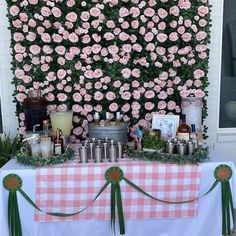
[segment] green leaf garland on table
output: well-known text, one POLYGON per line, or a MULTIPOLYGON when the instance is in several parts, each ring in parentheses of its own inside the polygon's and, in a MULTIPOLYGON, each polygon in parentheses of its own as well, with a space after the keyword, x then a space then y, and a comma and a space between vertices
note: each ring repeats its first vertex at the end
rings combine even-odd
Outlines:
MULTIPOLYGON (((201 196, 197 198, 186 201, 171 202, 164 199, 160 199, 153 196, 148 193, 135 184, 130 180, 125 177, 123 171, 118 167, 111 167, 105 172, 105 176, 106 182, 95 197, 88 206, 84 207, 83 209, 73 213, 54 213, 44 212, 47 214, 60 217, 66 217, 75 215, 79 214, 87 209, 101 194, 107 187, 107 186, 111 184, 111 194, 110 205, 111 213, 110 211, 111 226, 115 235, 116 208, 117 206, 118 219, 120 232, 121 236, 125 234, 125 228, 124 217, 120 184, 120 181, 124 180, 126 183, 139 192, 157 201, 169 204, 181 204, 190 202, 195 201, 205 196, 209 193, 221 182, 222 212, 222 234, 225 236, 231 233, 231 216, 234 222, 234 213, 232 195, 229 181, 232 175, 232 170, 230 166, 226 165, 220 165, 214 170, 215 181, 207 192, 201 196)), ((18 191, 34 208, 42 212, 43 212, 31 199, 21 188, 22 186, 22 180, 18 175, 14 174, 8 174, 3 180, 3 184, 5 188, 9 191, 8 206, 8 224, 9 228, 10 236, 22 236, 21 224, 20 219, 16 192, 18 191)))
POLYGON ((196 150, 193 154, 194 155, 183 155, 167 153, 151 152, 146 151, 138 152, 138 151, 131 148, 128 150, 128 156, 135 159, 143 159, 149 161, 159 161, 163 163, 169 163, 184 164, 188 164, 188 163, 192 164, 196 164, 198 163, 206 160, 209 159, 209 151, 208 147, 204 148, 200 148, 196 150))
POLYGON ((31 156, 27 146, 23 146, 16 154, 15 157, 17 161, 18 162, 23 165, 35 167, 45 166, 49 166, 61 164, 69 160, 72 160, 74 156, 74 152, 72 149, 68 148, 67 147, 65 151, 63 154, 56 156, 52 156, 48 158, 44 158, 35 156, 31 156))

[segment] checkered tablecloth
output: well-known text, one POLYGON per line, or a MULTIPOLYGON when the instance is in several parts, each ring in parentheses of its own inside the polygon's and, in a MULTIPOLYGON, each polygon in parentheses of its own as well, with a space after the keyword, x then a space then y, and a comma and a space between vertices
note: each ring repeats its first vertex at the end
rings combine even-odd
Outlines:
MULTIPOLYGON (((36 169, 36 204, 45 211, 50 212, 72 213, 84 208, 91 203, 91 201, 97 194, 105 182, 104 172, 111 166, 118 166, 123 170, 125 177, 133 182, 147 192, 157 198, 169 201, 184 201, 193 199, 198 197, 200 178, 200 167, 195 165, 183 165, 167 164, 134 161, 130 162, 115 163, 83 164, 74 164, 58 167, 40 168, 36 169)), ((123 207, 125 219, 148 219, 174 217, 191 217, 197 215, 198 203, 197 201, 181 204, 165 204, 151 199, 133 189, 123 181, 120 182, 123 202, 123 207)), ((110 186, 109 186, 88 209, 78 215, 70 217, 59 217, 51 216, 36 210, 35 217, 35 221, 62 221, 84 219, 89 219, 106 220, 110 219, 110 186)))

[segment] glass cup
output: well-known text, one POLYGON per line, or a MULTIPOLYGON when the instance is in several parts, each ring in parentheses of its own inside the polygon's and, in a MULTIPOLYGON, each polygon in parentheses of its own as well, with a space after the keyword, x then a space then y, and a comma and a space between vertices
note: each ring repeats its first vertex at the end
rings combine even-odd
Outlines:
POLYGON ((41 138, 40 146, 41 150, 41 153, 43 158, 47 158, 51 156, 51 138, 49 137, 43 137, 45 138, 41 138))

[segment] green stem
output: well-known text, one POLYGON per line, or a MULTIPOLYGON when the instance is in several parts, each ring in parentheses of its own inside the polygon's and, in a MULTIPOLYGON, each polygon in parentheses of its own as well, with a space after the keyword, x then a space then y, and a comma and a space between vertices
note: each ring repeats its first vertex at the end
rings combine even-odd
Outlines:
POLYGON ((119 222, 120 234, 123 235, 125 234, 125 230, 124 219, 123 211, 122 200, 120 187, 119 182, 116 186, 116 190, 117 206, 118 216, 119 222))

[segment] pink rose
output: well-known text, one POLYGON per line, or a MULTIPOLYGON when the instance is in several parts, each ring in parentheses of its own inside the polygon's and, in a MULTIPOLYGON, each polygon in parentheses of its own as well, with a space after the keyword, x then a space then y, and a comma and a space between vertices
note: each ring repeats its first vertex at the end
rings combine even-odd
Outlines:
POLYGON ((35 55, 36 55, 40 53, 41 49, 38 45, 31 45, 29 48, 30 52, 35 55))
POLYGON ((180 8, 181 9, 185 9, 186 10, 190 8, 191 6, 191 2, 190 4, 189 0, 179 0, 178 4, 180 8))
POLYGON ((108 41, 113 40, 115 38, 114 34, 110 33, 111 32, 106 32, 103 37, 108 41))
POLYGON ((48 17, 47 16, 51 15, 51 11, 50 8, 44 6, 41 8, 41 12, 42 16, 48 17))
POLYGON ((94 94, 94 99, 98 101, 102 100, 104 96, 103 95, 100 91, 96 91, 94 94))
POLYGON ((166 41, 168 37, 167 35, 163 33, 159 33, 157 36, 157 40, 162 43, 166 41))
POLYGON ((126 91, 121 94, 121 98, 125 100, 130 100, 131 96, 132 96, 130 92, 126 91))
POLYGON ((145 98, 150 99, 155 97, 155 92, 151 91, 153 90, 150 90, 146 91, 144 95, 145 95, 145 98))
POLYGON ((50 46, 46 45, 44 45, 43 48, 43 52, 46 54, 50 54, 54 51, 53 50, 50 46))
POLYGON ((171 32, 169 36, 170 41, 173 41, 171 42, 176 41, 178 40, 178 34, 175 32, 171 32))
POLYGON ((71 22, 76 22, 77 18, 77 14, 75 12, 71 12, 66 15, 66 19, 71 22))
POLYGON ((68 38, 70 42, 75 43, 77 43, 79 38, 78 37, 73 31, 72 33, 70 33, 68 38))
POLYGON ((82 100, 82 96, 78 93, 74 93, 73 96, 73 100, 76 102, 80 102, 82 100))
POLYGON ((133 98, 138 100, 139 98, 140 100, 141 95, 139 91, 138 90, 134 90, 132 94, 133 98))
POLYGON ((185 33, 185 27, 184 26, 180 26, 178 29, 178 33, 181 34, 185 33))
POLYGON ((93 77, 95 78, 99 78, 103 76, 103 73, 101 69, 95 69, 93 73, 93 77))
POLYGON ((195 70, 193 74, 195 79, 199 79, 205 76, 205 72, 203 70, 199 69, 198 69, 196 70, 195 70))
POLYGON ((200 89, 196 89, 194 93, 196 97, 201 97, 201 98, 205 96, 205 92, 200 89))
POLYGON ((110 91, 106 93, 106 99, 110 101, 114 100, 116 97, 115 93, 114 92, 110 92, 110 91))
POLYGON ((12 16, 17 16, 19 14, 20 10, 16 5, 14 5, 10 7, 9 12, 12 16))
POLYGON ((73 111, 78 113, 82 111, 82 107, 80 105, 76 104, 75 103, 72 107, 72 109, 73 111))
MULTIPOLYGON (((158 29, 161 30, 165 30, 166 26, 166 23, 164 22, 160 22, 158 25, 158 29)), ((157 33, 158 33, 158 32, 157 31, 157 33)))
POLYGON ((62 83, 58 83, 56 86, 57 89, 59 90, 63 90, 64 89, 64 85, 62 83))
POLYGON ((152 41, 154 37, 153 33, 149 32, 146 34, 145 35, 144 39, 147 43, 148 42, 152 41))
POLYGON ((19 102, 23 102, 26 97, 27 97, 26 94, 22 93, 18 93, 16 96, 16 100, 19 102))
POLYGON ((113 85, 115 88, 119 88, 121 86, 121 82, 119 80, 115 80, 117 81, 114 81, 113 85))
POLYGON ((119 16, 121 17, 125 17, 129 15, 129 10, 127 8, 123 7, 121 7, 119 11, 119 16))
POLYGON ((12 22, 13 26, 16 28, 21 28, 22 26, 22 22, 18 19, 13 21, 12 22))
POLYGON ((67 110, 67 105, 66 104, 62 104, 57 107, 57 111, 62 112, 68 111, 67 110))
POLYGON ((194 86, 198 87, 202 86, 202 84, 201 80, 198 79, 194 81, 194 86))
POLYGON ((165 91, 161 91, 158 95, 158 98, 164 100, 167 98, 167 93, 165 91))
POLYGON ((159 110, 165 109, 166 107, 166 102, 164 101, 159 101, 157 106, 159 110))
POLYGON ((174 6, 170 8, 170 14, 174 15, 175 16, 179 16, 179 12, 180 12, 179 8, 176 6, 174 6))
POLYGON ((198 14, 202 17, 203 17, 207 14, 209 13, 209 8, 205 6, 199 6, 198 9, 198 14))
POLYGON ((46 43, 50 43, 51 41, 51 36, 47 33, 43 33, 41 36, 42 41, 46 43))
POLYGON ((133 17, 138 17, 140 15, 140 11, 139 8, 135 7, 131 7, 130 10, 130 15, 131 13, 133 17))
POLYGON ((53 7, 51 11, 53 15, 53 16, 58 18, 61 17, 61 10, 57 7, 53 7))
POLYGON ((141 107, 141 105, 137 102, 133 102, 131 106, 132 110, 139 110, 141 107))
POLYGON ((180 91, 180 96, 184 98, 188 97, 190 93, 189 90, 184 89, 180 91))
POLYGON ((167 80, 169 75, 168 74, 168 73, 164 71, 160 73, 159 78, 161 80, 167 80))
POLYGON ((133 45, 133 49, 138 52, 141 52, 142 50, 142 46, 140 44, 136 43, 134 44, 133 45))
POLYGON ((155 10, 151 8, 146 8, 144 11, 144 15, 148 16, 146 17, 151 17, 155 14, 155 10))
POLYGON ((17 91, 21 92, 25 92, 26 90, 25 86, 21 85, 17 85, 16 90, 17 88, 17 91))
POLYGON ((90 17, 90 16, 89 12, 85 11, 81 13, 80 18, 84 21, 88 21, 90 17))
POLYGON ((98 54, 101 50, 101 45, 98 44, 94 44, 91 49, 94 54, 98 54))
POLYGON ((63 39, 61 35, 57 34, 53 34, 52 37, 53 41, 57 43, 63 42, 62 41, 63 39))
POLYGON ((64 55, 66 50, 64 46, 57 46, 55 49, 56 53, 60 55, 64 55))
POLYGON ((122 76, 127 79, 128 78, 130 78, 131 74, 131 70, 129 68, 125 68, 121 70, 122 76))
POLYGON ((112 112, 116 112, 117 111, 119 107, 117 103, 111 103, 109 106, 109 110, 112 112))
POLYGON ((107 27, 110 28, 115 28, 115 24, 113 20, 108 20, 106 23, 107 27))
POLYGON ((121 28, 126 29, 130 28, 129 27, 129 23, 126 21, 125 21, 121 24, 121 28))
POLYGON ((205 27, 207 25, 207 21, 204 19, 200 19, 198 23, 200 25, 198 26, 205 27))
POLYGON ((207 37, 207 33, 203 31, 199 31, 196 35, 196 38, 198 41, 203 40, 207 37))
POLYGON ((81 127, 77 127, 73 129, 73 134, 74 134, 78 136, 82 134, 83 132, 83 128, 81 127))
POLYGON ((100 9, 96 7, 92 7, 90 10, 90 14, 94 17, 99 17, 97 16, 101 15, 101 10, 100 9))
POLYGON ((144 106, 146 110, 152 110, 154 107, 155 106, 154 103, 150 102, 145 102, 144 106))
POLYGON ((126 113, 127 112, 130 110, 130 104, 126 103, 126 104, 122 106, 121 110, 126 113))
POLYGON ((136 68, 132 70, 131 75, 136 78, 139 78, 140 76, 140 70, 136 68))
POLYGON ((58 93, 57 95, 58 101, 62 101, 63 102, 67 100, 67 95, 63 93, 58 93))
POLYGON ((94 110, 98 112, 101 112, 102 110, 103 109, 101 105, 98 105, 94 107, 94 110))
POLYGON ((135 29, 137 29, 139 26, 139 21, 137 20, 133 20, 131 23, 131 27, 135 29))
POLYGON ((158 9, 158 14, 160 18, 164 19, 168 14, 168 13, 165 9, 161 8, 158 9))
POLYGON ((35 5, 39 4, 38 3, 38 0, 28 0, 30 4, 35 5))
POLYGON ((166 49, 163 47, 157 47, 156 50, 157 53, 162 56, 163 55, 166 53, 166 49))
POLYGON ((129 35, 127 33, 123 32, 122 31, 119 35, 119 39, 122 41, 125 41, 129 39, 129 35))
POLYGON ((189 27, 187 28, 191 27, 192 23, 193 22, 189 19, 186 19, 184 22, 185 27, 189 27))
POLYGON ((182 38, 184 42, 188 42, 192 39, 192 35, 191 34, 187 32, 188 33, 184 33, 181 37, 182 38))
POLYGON ((57 72, 57 76, 61 81, 64 77, 65 79, 66 73, 67 72, 63 69, 59 69, 57 72))

